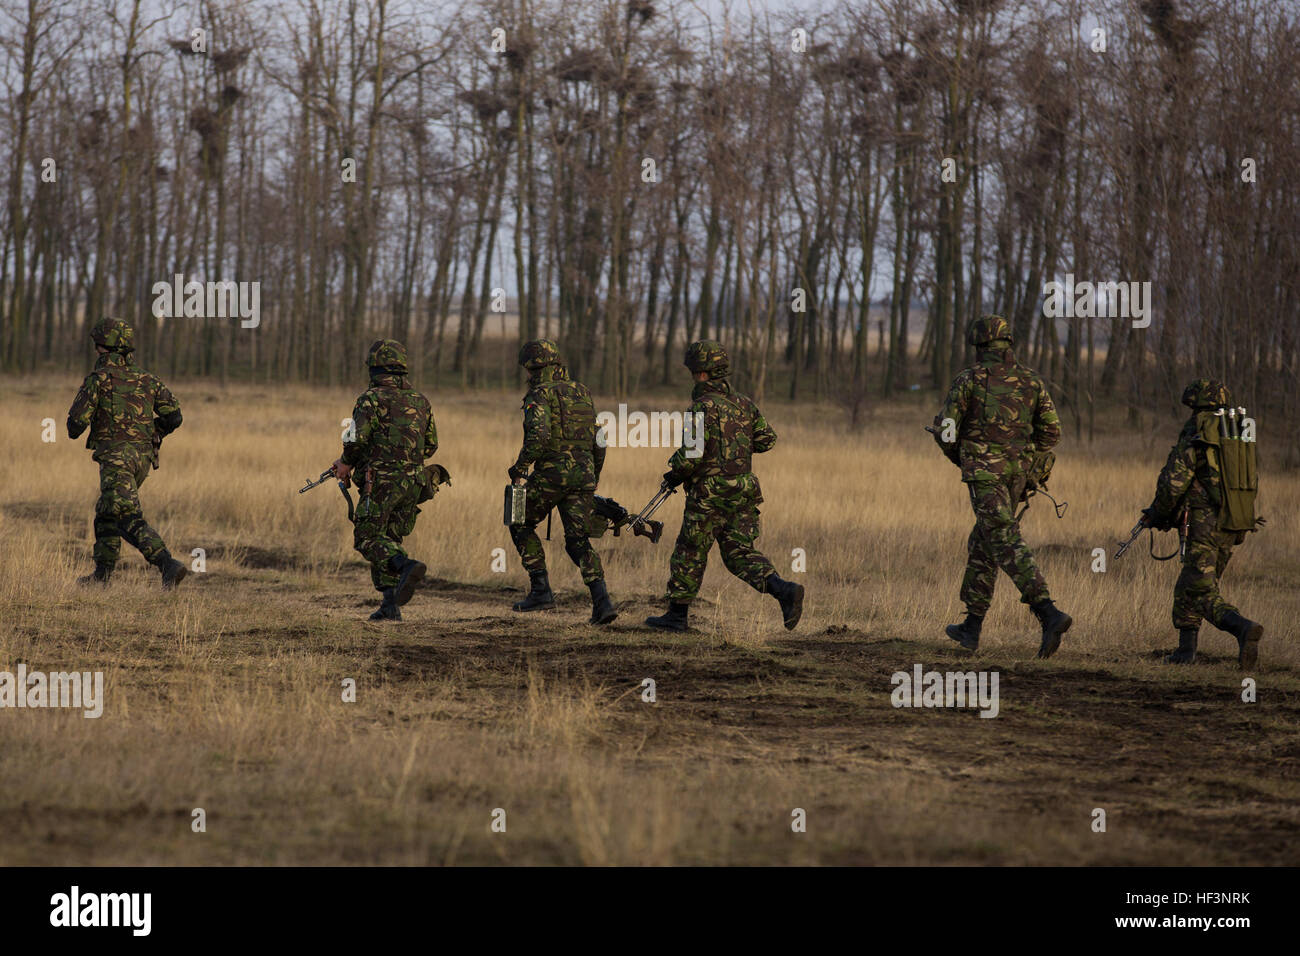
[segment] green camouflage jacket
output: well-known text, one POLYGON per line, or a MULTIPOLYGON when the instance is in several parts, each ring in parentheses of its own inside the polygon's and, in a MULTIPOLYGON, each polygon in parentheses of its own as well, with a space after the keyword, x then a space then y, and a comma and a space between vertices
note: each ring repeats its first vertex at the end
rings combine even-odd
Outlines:
POLYGON ((182 419, 179 403, 165 385, 153 374, 135 365, 129 357, 116 352, 99 355, 94 369, 85 379, 68 413, 67 426, 69 437, 75 439, 89 427, 86 447, 98 452, 119 444, 147 445, 179 428, 182 419))
POLYGON ((587 387, 570 379, 566 368, 558 363, 539 367, 530 375, 528 391, 523 400, 523 444, 510 473, 524 476, 533 468, 530 478, 550 482, 559 486, 590 490, 596 488, 606 455, 606 448, 599 443, 593 398, 587 387))
POLYGON ((1217 511, 1222 503, 1218 472, 1210 465, 1198 432, 1196 415, 1193 414, 1181 431, 1158 478, 1156 492, 1149 509, 1153 523, 1158 529, 1167 530, 1176 525, 1184 503, 1193 510, 1202 509, 1217 511))
POLYGON ((341 461, 354 468, 368 467, 382 477, 414 476, 423 469, 425 459, 435 454, 438 446, 436 428, 429 401, 411 386, 406 375, 387 372, 376 372, 371 375, 370 386, 357 400, 353 413, 355 441, 345 443, 341 461))
POLYGON ((734 390, 724 378, 695 383, 684 428, 694 428, 697 413, 703 414, 704 440, 702 455, 688 458, 689 444, 686 440, 670 459, 669 470, 689 484, 712 475, 734 477, 750 473, 752 464, 752 455, 768 451, 776 443, 777 435, 750 398, 734 390))
POLYGON ((940 414, 935 418, 935 440, 947 456, 961 467, 963 481, 970 482, 1017 478, 1023 475, 1034 453, 1052 449, 1060 439, 1060 421, 1043 380, 1033 371, 1017 362, 1012 349, 1006 346, 980 349, 977 364, 960 372, 952 384, 940 414), (957 424, 957 442, 949 444, 943 441, 944 420, 950 418, 957 424))

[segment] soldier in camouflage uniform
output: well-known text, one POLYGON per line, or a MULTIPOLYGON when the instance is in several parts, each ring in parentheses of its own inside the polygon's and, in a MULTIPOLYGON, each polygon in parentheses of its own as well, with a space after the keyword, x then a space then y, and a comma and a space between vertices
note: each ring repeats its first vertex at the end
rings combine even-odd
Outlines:
POLYGON ((172 557, 157 532, 143 518, 137 490, 157 464, 157 448, 163 438, 180 426, 182 419, 179 403, 158 378, 133 363, 133 331, 125 321, 106 317, 95 324, 90 333, 99 356, 93 371, 85 379, 68 413, 67 428, 70 439, 76 439, 88 428, 87 444, 100 468, 100 494, 94 513, 94 573, 78 580, 79 585, 108 584, 120 553, 122 537, 138 549, 149 563, 160 569, 164 589, 172 589, 187 575, 187 567, 172 557))
POLYGON ((519 351, 518 364, 529 371, 529 388, 523 400, 523 443, 515 463, 507 470, 512 482, 527 484, 525 523, 510 528, 511 537, 530 578, 530 591, 523 600, 514 604, 514 610, 524 612, 554 608, 555 602, 549 583, 543 546, 534 528, 556 507, 564 529, 566 553, 578 568, 592 596, 591 624, 608 624, 618 617, 606 588, 601 562, 588 537, 593 518, 594 495, 607 451, 599 439, 593 400, 588 387, 571 379, 555 344, 547 339, 525 343, 519 351))
POLYGON ((687 348, 684 363, 694 377, 693 401, 687 413, 687 427, 694 427, 697 413, 703 416, 704 446, 699 457, 689 457, 686 443, 673 454, 663 483, 672 488, 686 483, 688 490, 682 525, 670 563, 667 614, 646 619, 646 624, 659 629, 686 631, 689 603, 698 595, 712 544, 717 541, 726 569, 759 592, 772 594, 779 603, 786 629, 794 629, 801 616, 805 587, 779 578, 771 562, 753 546, 760 532, 759 506, 763 501, 758 480, 751 470, 752 454, 769 451, 778 437, 751 399, 730 387, 728 354, 717 341, 697 341, 687 348))
POLYGON ((1055 447, 1060 437, 1059 419, 1045 384, 1037 374, 1016 361, 1010 327, 1002 317, 989 315, 972 322, 967 341, 977 349, 977 363, 956 376, 932 431, 944 454, 961 468, 963 482, 967 484, 976 521, 968 540, 968 563, 959 593, 968 613, 963 623, 946 627, 947 635, 969 650, 977 649, 983 619, 991 603, 999 568, 1010 576, 1043 628, 1039 658, 1051 657, 1073 620, 1054 606, 1045 581, 1022 538, 1015 510, 1026 494, 1027 475, 1036 455, 1055 447), (949 435, 956 441, 945 441, 945 423, 949 435))
POLYGON ((424 462, 437 451, 437 432, 429 401, 409 385, 406 349, 396 340, 382 339, 371 344, 366 361, 370 377, 370 387, 358 397, 353 413, 354 440, 344 443, 342 456, 333 464, 334 473, 342 481, 352 478, 362 492, 354 517, 354 548, 370 563, 373 586, 383 595, 380 606, 369 618, 374 621, 401 621, 400 606, 407 604, 426 573, 426 565, 407 556, 400 542, 413 531, 421 502, 429 499, 434 491, 424 462))
POLYGON ((1239 648, 1239 663, 1242 668, 1255 667, 1262 626, 1241 616, 1237 609, 1222 598, 1217 585, 1236 545, 1243 543, 1247 531, 1225 531, 1218 528, 1222 489, 1220 472, 1209 461, 1197 428, 1197 413, 1233 405, 1227 389, 1221 383, 1201 378, 1186 387, 1181 400, 1193 413, 1181 432, 1160 475, 1152 504, 1144 510, 1143 525, 1166 531, 1178 525, 1183 508, 1187 509, 1187 534, 1182 570, 1175 586, 1172 619, 1179 632, 1179 647, 1165 661, 1177 664, 1194 662, 1199 628, 1203 618, 1236 638, 1239 648))

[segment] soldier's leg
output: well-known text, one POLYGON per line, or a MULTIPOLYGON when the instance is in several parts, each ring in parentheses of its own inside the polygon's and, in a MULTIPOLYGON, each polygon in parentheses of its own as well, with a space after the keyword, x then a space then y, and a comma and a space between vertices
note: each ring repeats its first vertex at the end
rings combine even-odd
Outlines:
POLYGON ((557 505, 564 531, 566 553, 580 570, 584 584, 590 586, 604 577, 602 563, 588 536, 588 531, 592 519, 593 491, 575 491, 559 499, 557 505))
POLYGON ((365 495, 357 505, 354 516, 354 549, 370 564, 372 581, 376 589, 383 592, 396 586, 399 576, 389 560, 395 556, 405 556, 392 536, 392 524, 395 511, 403 506, 399 489, 377 479, 372 484, 369 494, 365 495))
POLYGON ((707 565, 708 554, 714 540, 714 527, 718 517, 713 512, 704 510, 694 499, 688 497, 684 512, 682 525, 670 561, 670 575, 668 585, 668 600, 674 604, 689 604, 698 594, 707 565))
POLYGON ((967 538, 968 559, 960 590, 960 599, 970 615, 982 618, 986 615, 995 591, 998 566, 991 553, 978 519, 967 538))
POLYGON ((767 591, 767 579, 776 572, 771 561, 753 546, 762 529, 758 507, 751 505, 741 508, 726 521, 715 523, 713 530, 724 564, 731 573, 756 590, 762 592, 767 591))
POLYGON ((1218 579, 1230 553, 1230 548, 1221 548, 1216 515, 1204 509, 1196 509, 1189 515, 1187 540, 1180 574, 1175 586, 1172 616, 1174 627, 1180 630, 1195 630, 1206 617, 1217 627, 1227 613, 1237 610, 1222 600, 1218 588, 1218 579))
POLYGON ((976 505, 977 522, 991 557, 1001 569, 1010 576, 1020 592, 1022 602, 1031 606, 1050 600, 1050 592, 1031 552, 1023 540, 1015 514, 1020 488, 1019 484, 972 482, 972 498, 976 505))
POLYGON ((515 603, 512 609, 522 612, 546 610, 555 607, 554 596, 549 585, 544 549, 540 538, 536 532, 536 527, 549 513, 564 495, 564 489, 554 487, 543 481, 533 480, 528 483, 524 525, 510 527, 511 537, 530 580, 530 590, 523 600, 515 603))
POLYGON ((541 540, 536 531, 536 527, 555 506, 562 493, 560 489, 554 489, 542 482, 529 482, 526 497, 525 519, 524 524, 510 527, 510 534, 525 570, 530 574, 545 573, 547 569, 544 549, 541 540))
POLYGON ((402 500, 391 509, 388 527, 388 538, 396 552, 389 557, 389 567, 399 575, 395 588, 395 602, 400 606, 409 602, 413 595, 417 584, 424 578, 427 568, 422 562, 410 558, 402 545, 403 539, 413 532, 419 512, 418 501, 421 487, 408 480, 403 487, 402 500))
POLYGON ((589 533, 593 520, 594 490, 583 490, 569 494, 561 500, 558 506, 564 530, 566 552, 580 569, 584 583, 590 590, 592 602, 591 624, 610 624, 618 615, 609 596, 605 582, 602 563, 590 540, 589 533))
POLYGON ((155 565, 170 557, 160 536, 145 520, 142 514, 138 494, 138 486, 148 474, 149 460, 126 449, 122 453, 106 457, 101 460, 101 494, 96 506, 96 536, 95 559, 98 564, 102 559, 110 565, 117 560, 120 552, 119 538, 123 538, 139 550, 148 562, 155 565))

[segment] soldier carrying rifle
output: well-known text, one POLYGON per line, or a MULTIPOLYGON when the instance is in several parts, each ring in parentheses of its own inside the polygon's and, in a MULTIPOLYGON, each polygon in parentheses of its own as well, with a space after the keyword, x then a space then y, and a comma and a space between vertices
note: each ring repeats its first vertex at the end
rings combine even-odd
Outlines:
POLYGON ((1194 662, 1200 625, 1203 618, 1237 639, 1239 664, 1243 669, 1255 667, 1263 626, 1244 617, 1221 597, 1218 584, 1235 547, 1264 521, 1253 514, 1257 486, 1254 429, 1245 422, 1245 409, 1234 408, 1226 386, 1208 379, 1197 379, 1186 388, 1180 401, 1192 410, 1160 474, 1152 503, 1143 511, 1142 526, 1170 531, 1183 518, 1186 527, 1181 571, 1175 587, 1172 618, 1179 635, 1179 648, 1165 658, 1168 663, 1185 664, 1194 662))

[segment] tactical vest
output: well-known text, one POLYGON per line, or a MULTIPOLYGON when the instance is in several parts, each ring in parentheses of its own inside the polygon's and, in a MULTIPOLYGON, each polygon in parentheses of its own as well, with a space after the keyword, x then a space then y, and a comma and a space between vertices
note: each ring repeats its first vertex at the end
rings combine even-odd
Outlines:
POLYGON ((412 389, 388 385, 372 385, 370 390, 376 401, 377 415, 370 446, 372 459, 370 465, 378 465, 381 469, 397 467, 423 468, 424 458, 424 436, 431 411, 425 396, 412 389))
POLYGON ((596 432, 596 419, 593 401, 586 387, 574 381, 557 379, 536 384, 534 389, 547 406, 550 430, 545 457, 586 452, 590 453, 596 432))
POLYGON ((1196 414, 1196 430, 1197 460, 1196 477, 1210 500, 1218 509, 1218 526, 1220 530, 1233 532, 1252 531, 1256 528, 1255 502, 1258 490, 1257 461, 1257 443, 1252 435, 1250 441, 1227 433, 1228 429, 1221 416, 1212 411, 1201 411, 1196 414))
POLYGON ((716 475, 735 477, 752 471, 754 413, 750 403, 741 396, 724 392, 710 391, 702 399, 706 405, 704 426, 706 438, 703 454, 705 461, 703 467, 696 473, 701 476, 716 475))
POLYGON ((92 416, 86 444, 87 448, 96 448, 100 445, 127 442, 147 444, 152 441, 154 434, 153 412, 155 393, 153 376, 142 369, 129 365, 106 364, 94 372, 99 378, 99 399, 92 416))
POLYGON ((991 372, 1000 366, 981 365, 976 368, 973 379, 975 386, 972 403, 961 423, 960 437, 971 441, 1023 449, 1031 443, 1033 435, 1033 421, 1027 419, 1022 410, 1035 408, 1037 403, 1034 384, 1030 371, 1016 364, 1009 367, 1020 373, 1017 383, 995 382, 1008 389, 1007 395, 997 397, 991 394, 991 372), (1005 414, 1007 409, 1013 409, 1012 415, 1005 414))

